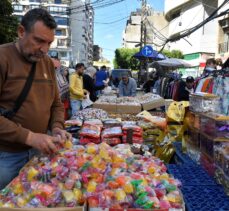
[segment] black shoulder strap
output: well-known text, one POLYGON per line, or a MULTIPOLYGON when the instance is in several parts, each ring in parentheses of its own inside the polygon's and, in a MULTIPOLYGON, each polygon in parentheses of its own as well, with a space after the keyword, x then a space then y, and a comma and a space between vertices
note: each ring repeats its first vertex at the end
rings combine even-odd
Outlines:
POLYGON ((28 77, 22 90, 20 94, 16 100, 14 106, 12 110, 8 110, 6 109, 0 108, 0 116, 4 116, 5 118, 12 119, 13 117, 20 108, 22 104, 25 100, 29 92, 34 78, 36 67, 36 63, 33 63, 31 67, 31 69, 28 77))
POLYGON ((15 102, 15 104, 13 108, 14 115, 17 111, 18 111, 22 104, 25 100, 29 92, 34 78, 36 68, 36 64, 35 61, 32 65, 29 75, 23 88, 20 94, 15 102))

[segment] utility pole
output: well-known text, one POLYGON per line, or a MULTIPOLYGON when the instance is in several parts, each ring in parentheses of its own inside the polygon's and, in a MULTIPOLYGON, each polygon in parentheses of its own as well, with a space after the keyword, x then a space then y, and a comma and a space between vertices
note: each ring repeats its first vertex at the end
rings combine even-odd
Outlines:
MULTIPOLYGON (((141 26, 140 33, 140 51, 142 51, 142 49, 146 44, 146 26, 147 10, 146 6, 147 4, 147 0, 141 0, 142 3, 141 8, 141 23, 140 28, 141 26)), ((138 75, 138 83, 139 85, 143 82, 144 78, 144 72, 143 72, 146 68, 146 58, 142 57, 144 58, 140 61, 140 69, 138 75)))
POLYGON ((147 0, 140 0, 142 1, 141 12, 141 29, 140 44, 140 50, 142 49, 145 44, 146 46, 146 26, 145 24, 147 16, 147 7, 146 9, 147 0))

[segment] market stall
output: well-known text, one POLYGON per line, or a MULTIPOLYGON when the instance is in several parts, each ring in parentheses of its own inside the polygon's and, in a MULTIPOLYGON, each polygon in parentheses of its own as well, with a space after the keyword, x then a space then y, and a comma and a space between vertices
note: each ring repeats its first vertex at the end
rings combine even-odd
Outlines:
POLYGON ((118 98, 114 96, 102 96, 95 104, 103 106, 99 108, 88 108, 78 112, 72 119, 65 122, 65 127, 74 137, 73 141, 68 140, 64 146, 59 146, 59 151, 54 155, 37 157, 30 161, 20 172, 18 176, 4 189, 0 193, 0 210, 19 208, 23 210, 30 209, 35 210, 39 208, 46 210, 53 208, 63 210, 102 210, 106 209, 131 210, 173 211, 220 210, 228 210, 229 204, 229 199, 222 187, 228 194, 229 186, 228 162, 229 150, 228 116, 217 114, 220 102, 220 98, 212 94, 192 94, 189 102, 175 102, 169 101, 166 107, 166 118, 153 115, 145 110, 153 106, 165 104, 164 100, 157 95, 149 94, 133 98, 118 98), (190 110, 187 114, 188 106, 190 110), (218 201, 214 201, 214 196, 218 201), (139 107, 138 111, 135 107, 139 107))

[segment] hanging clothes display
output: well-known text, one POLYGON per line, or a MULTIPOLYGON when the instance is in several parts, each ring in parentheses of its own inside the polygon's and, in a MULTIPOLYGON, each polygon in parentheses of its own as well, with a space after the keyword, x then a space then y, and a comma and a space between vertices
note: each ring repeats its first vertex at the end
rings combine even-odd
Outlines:
POLYGON ((213 94, 214 94, 220 97, 220 101, 221 101, 220 105, 220 109, 221 113, 225 115, 229 115, 229 77, 225 77, 219 76, 218 77, 214 79, 213 94))

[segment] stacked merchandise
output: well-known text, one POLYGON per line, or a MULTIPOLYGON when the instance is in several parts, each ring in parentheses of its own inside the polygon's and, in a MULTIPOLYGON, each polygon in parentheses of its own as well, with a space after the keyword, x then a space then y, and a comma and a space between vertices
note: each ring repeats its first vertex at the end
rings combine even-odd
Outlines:
POLYGON ((124 209, 128 208, 149 209, 161 211, 168 210, 180 211, 183 210, 183 199, 179 188, 180 182, 166 174, 166 168, 162 161, 155 157, 149 156, 150 157, 132 154, 128 145, 120 145, 114 149, 103 143, 100 145, 90 144, 85 147, 79 146, 69 150, 63 150, 51 157, 42 157, 38 159, 34 159, 29 165, 25 166, 16 178, 4 189, 0 193, 0 207, 38 208, 55 207, 74 207, 88 202, 90 208, 103 208, 124 209))
POLYGON ((216 167, 215 176, 218 183, 224 186, 227 195, 229 195, 229 143, 223 143, 225 144, 221 144, 214 147, 214 159, 216 167))
POLYGON ((229 132, 228 128, 229 122, 229 116, 225 116, 219 113, 220 98, 212 94, 204 93, 197 93, 190 96, 190 109, 192 112, 191 124, 189 126, 189 133, 191 134, 191 138, 189 142, 188 152, 194 160, 197 156, 199 162, 205 169, 210 175, 214 176, 215 171, 214 152, 214 147, 222 143, 229 142, 229 132))
POLYGON ((102 142, 104 142, 112 146, 116 145, 121 143, 121 139, 122 135, 123 135, 121 126, 116 126, 114 127, 108 127, 103 130, 101 136, 102 142))
POLYGON ((159 127, 156 125, 152 123, 144 121, 138 121, 137 125, 138 124, 142 129, 143 131, 143 136, 144 142, 145 144, 149 144, 155 146, 160 144, 160 143, 164 138, 165 134, 164 130, 159 127))
POLYGON ((122 130, 121 129, 121 121, 120 121, 117 119, 107 119, 103 121, 103 124, 104 130, 102 134, 102 142, 104 142, 112 146, 116 145, 121 143, 122 130))
POLYGON ((150 93, 141 96, 131 97, 120 97, 118 98, 114 96, 102 96, 93 104, 94 108, 101 108, 111 113, 120 113, 124 114, 128 113, 135 114, 140 113, 143 107, 143 110, 149 110, 160 107, 165 105, 165 100, 158 95, 157 95, 150 93))
POLYGON ((99 144, 101 141, 100 137, 101 133, 101 132, 103 125, 101 121, 97 119, 93 119, 95 120, 89 120, 84 122, 83 126, 80 132, 80 143, 83 144, 87 144, 93 142, 91 143, 99 144))
POLYGON ((142 144, 143 142, 143 131, 141 127, 137 126, 136 122, 123 122, 122 128, 123 130, 123 140, 122 138, 123 143, 129 143, 142 144))
POLYGON ((210 75, 206 77, 201 78, 197 81, 196 88, 195 92, 203 92, 213 94, 219 97, 220 97, 220 103, 218 109, 219 109, 221 114, 225 115, 229 115, 229 106, 228 108, 229 102, 229 97, 228 99, 229 93, 229 88, 228 90, 229 84, 229 74, 225 72, 227 71, 222 70, 217 73, 214 73, 214 75, 210 75))
POLYGON ((77 136, 78 138, 78 132, 80 129, 82 125, 83 124, 81 119, 72 119, 74 120, 69 120, 65 121, 65 130, 70 133, 72 134, 72 136, 76 138, 77 136))

